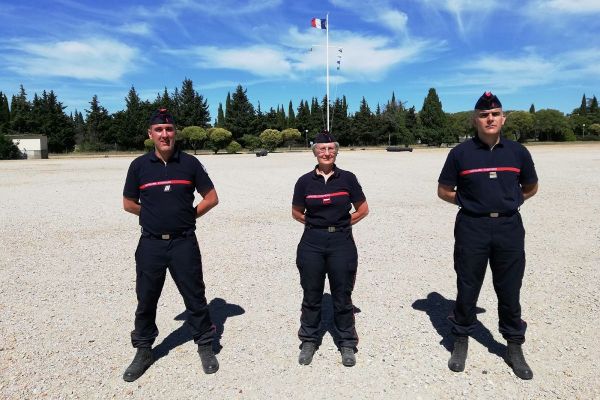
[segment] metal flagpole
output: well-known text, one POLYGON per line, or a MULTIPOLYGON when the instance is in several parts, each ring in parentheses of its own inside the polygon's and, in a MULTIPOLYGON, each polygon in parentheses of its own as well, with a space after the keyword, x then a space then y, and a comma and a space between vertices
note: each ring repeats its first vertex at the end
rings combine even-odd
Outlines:
POLYGON ((329 42, 328 37, 329 29, 329 25, 328 12, 326 15, 326 97, 327 119, 327 127, 326 125, 327 132, 330 132, 330 126, 329 103, 329 42))

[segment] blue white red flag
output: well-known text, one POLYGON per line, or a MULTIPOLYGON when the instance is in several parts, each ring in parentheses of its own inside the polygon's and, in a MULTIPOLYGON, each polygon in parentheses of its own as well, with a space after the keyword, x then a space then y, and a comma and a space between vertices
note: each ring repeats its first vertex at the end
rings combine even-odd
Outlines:
POLYGON ((311 21, 311 26, 315 28, 322 29, 327 29, 326 19, 321 19, 313 18, 311 21))

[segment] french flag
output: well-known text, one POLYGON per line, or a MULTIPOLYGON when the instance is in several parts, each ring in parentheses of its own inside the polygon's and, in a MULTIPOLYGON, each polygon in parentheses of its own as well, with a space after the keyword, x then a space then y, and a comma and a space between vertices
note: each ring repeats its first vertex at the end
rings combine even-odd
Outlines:
POLYGON ((322 29, 327 29, 326 19, 322 19, 314 18, 311 21, 311 26, 315 28, 322 29))

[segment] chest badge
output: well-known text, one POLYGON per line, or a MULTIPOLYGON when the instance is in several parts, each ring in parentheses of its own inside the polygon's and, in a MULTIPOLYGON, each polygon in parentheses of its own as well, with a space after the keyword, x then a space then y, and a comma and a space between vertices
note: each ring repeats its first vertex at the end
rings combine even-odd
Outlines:
POLYGON ((493 171, 489 173, 490 180, 491 179, 496 179, 497 177, 497 172, 495 171, 493 171))
POLYGON ((171 190, 171 185, 165 185, 164 190, 164 192, 170 192, 171 190))
POLYGON ((331 198, 329 197, 325 197, 327 198, 323 198, 323 204, 326 205, 331 204, 331 198))

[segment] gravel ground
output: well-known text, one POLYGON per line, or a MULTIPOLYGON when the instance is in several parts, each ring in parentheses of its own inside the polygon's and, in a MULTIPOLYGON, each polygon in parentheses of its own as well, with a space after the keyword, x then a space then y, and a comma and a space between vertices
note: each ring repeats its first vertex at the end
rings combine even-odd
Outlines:
MULTIPOLYGON (((154 349, 159 359, 136 383, 125 383, 120 376, 134 355, 129 338, 136 303, 134 255, 139 229, 136 218, 122 210, 121 196, 126 170, 133 157, 12 161, 0 162, 0 218, 2 229, 0 273, 0 399, 43 398, 169 398, 266 399, 270 397, 308 399, 385 398, 472 398, 583 399, 600 398, 599 311, 600 145, 530 146, 540 178, 540 192, 521 209, 527 231, 526 246, 528 261, 522 292, 523 316, 529 325, 525 353, 535 375, 532 381, 520 381, 501 358, 506 345, 497 331, 496 303, 489 272, 479 300, 481 327, 471 342, 466 371, 460 375, 447 370, 450 340, 446 319, 456 294, 452 261, 452 231, 456 209, 436 197, 437 178, 448 149, 417 150, 412 153, 388 153, 384 151, 341 151, 337 165, 357 174, 370 204, 371 214, 355 227, 354 234, 359 250, 359 269, 353 298, 358 309, 355 322, 361 339, 355 368, 345 368, 328 332, 310 367, 297 364, 301 292, 294 254, 303 228, 291 218, 291 198, 295 180, 316 163, 309 152, 279 153, 259 158, 252 155, 201 155, 221 199, 220 205, 198 221, 197 233, 202 251, 207 295, 220 336, 220 372, 209 376, 203 374, 195 346, 182 320, 183 303, 172 281, 168 277, 159 305, 157 321, 160 331, 154 349)), ((324 314, 327 329, 332 326, 329 307, 324 314)))

